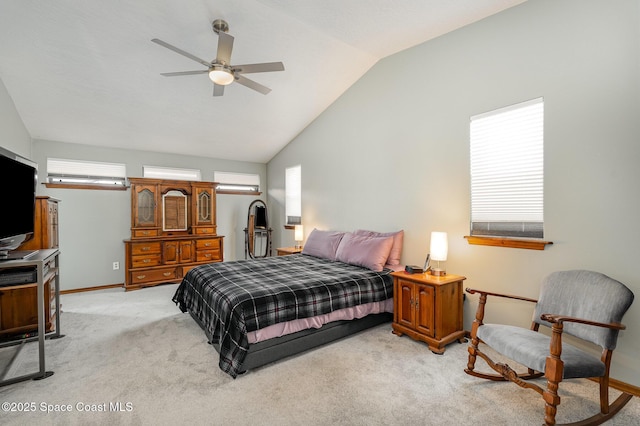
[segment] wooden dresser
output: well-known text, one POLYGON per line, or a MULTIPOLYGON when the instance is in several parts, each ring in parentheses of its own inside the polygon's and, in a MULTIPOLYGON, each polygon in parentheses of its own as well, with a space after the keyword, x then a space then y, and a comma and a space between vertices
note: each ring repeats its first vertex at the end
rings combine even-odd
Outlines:
POLYGON ((216 234, 216 205, 215 182, 165 180, 142 178, 128 178, 131 185, 131 238, 125 241, 125 289, 128 290, 165 283, 179 282, 190 269, 201 264, 223 261, 223 237, 216 234))
MULTIPOLYGON (((37 293, 37 279, 30 283, 4 286, 0 287, 0 337, 36 332, 38 328, 37 293)), ((46 196, 36 196, 34 234, 31 239, 20 246, 18 250, 58 249, 59 242, 58 221, 58 206, 59 200, 46 196)), ((49 333, 55 330, 58 307, 56 301, 56 287, 53 280, 57 278, 58 271, 57 267, 46 268, 53 272, 43 277, 44 288, 45 332, 49 333)))

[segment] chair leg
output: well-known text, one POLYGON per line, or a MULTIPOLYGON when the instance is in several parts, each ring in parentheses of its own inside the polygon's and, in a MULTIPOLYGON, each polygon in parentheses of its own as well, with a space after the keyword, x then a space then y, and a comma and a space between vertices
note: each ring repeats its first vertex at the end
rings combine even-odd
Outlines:
POLYGON ((468 349, 469 354, 466 372, 469 374, 473 371, 475 367, 475 363, 478 351, 479 339, 477 336, 478 328, 483 324, 484 312, 487 298, 487 294, 481 294, 479 298, 479 302, 478 307, 476 312, 476 316, 472 325, 471 338, 471 343, 468 349))
POLYGON ((547 358, 545 366, 545 376, 547 380, 547 388, 543 393, 543 398, 546 402, 545 409, 545 425, 555 425, 555 419, 557 407, 560 403, 560 398, 558 394, 558 387, 563 378, 564 364, 560 357, 562 348, 561 343, 561 336, 563 329, 562 323, 554 323, 552 327, 552 333, 550 347, 550 354, 547 358))

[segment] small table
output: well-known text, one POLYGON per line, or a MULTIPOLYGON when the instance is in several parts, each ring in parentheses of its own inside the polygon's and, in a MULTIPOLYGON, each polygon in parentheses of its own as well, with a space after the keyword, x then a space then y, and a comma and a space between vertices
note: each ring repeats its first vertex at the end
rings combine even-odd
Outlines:
POLYGON ((443 354, 445 350, 445 345, 456 340, 462 343, 466 341, 463 326, 463 281, 467 278, 458 275, 448 274, 441 276, 434 276, 426 273, 410 274, 403 271, 391 273, 394 280, 394 319, 392 325, 393 333, 399 336, 406 334, 412 338, 427 343, 431 351, 437 354, 443 354))
POLYGON ((301 253, 303 249, 302 247, 283 247, 275 249, 277 250, 277 256, 291 255, 292 254, 301 253))

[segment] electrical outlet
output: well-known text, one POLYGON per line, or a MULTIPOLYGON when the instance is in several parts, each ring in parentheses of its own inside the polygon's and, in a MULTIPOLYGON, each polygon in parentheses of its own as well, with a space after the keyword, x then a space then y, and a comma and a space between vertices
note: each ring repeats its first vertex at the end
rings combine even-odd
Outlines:
POLYGON ((113 262, 113 270, 119 270, 119 262, 113 262))

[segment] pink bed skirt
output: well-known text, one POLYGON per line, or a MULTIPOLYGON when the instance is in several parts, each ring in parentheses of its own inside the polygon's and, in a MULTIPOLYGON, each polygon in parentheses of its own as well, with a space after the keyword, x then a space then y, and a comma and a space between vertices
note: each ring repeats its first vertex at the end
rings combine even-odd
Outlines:
POLYGON ((293 320, 288 322, 275 324, 256 331, 248 332, 248 340, 250 344, 293 333, 310 328, 320 328, 324 324, 335 321, 344 320, 350 320, 362 318, 370 314, 374 314, 386 312, 393 313, 393 298, 379 302, 375 302, 354 307, 339 310, 326 314, 310 318, 293 320))

